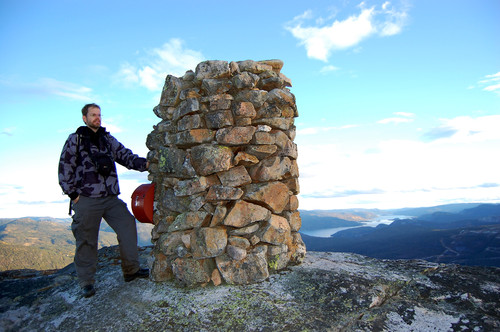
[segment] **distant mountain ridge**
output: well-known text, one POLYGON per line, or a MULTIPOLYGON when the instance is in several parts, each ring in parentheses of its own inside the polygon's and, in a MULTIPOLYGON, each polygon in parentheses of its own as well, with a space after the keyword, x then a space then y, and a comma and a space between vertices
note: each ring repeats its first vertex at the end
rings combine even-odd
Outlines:
MULTIPOLYGON (((500 204, 454 204, 431 207, 411 208, 390 210, 370 209, 315 210, 311 211, 301 210, 302 224, 301 233, 308 250, 325 251, 353 252, 377 258, 421 258, 438 262, 449 262, 463 264, 499 266, 500 248, 498 244, 500 204), (413 220, 398 220, 391 225, 380 225, 376 227, 359 227, 365 221, 387 214, 415 216, 413 220), (358 227, 339 232, 330 238, 309 237, 304 232, 337 227, 358 227), (474 252, 462 251, 460 246, 470 249, 474 252)), ((0 271, 15 269, 32 269, 43 270, 60 268, 72 262, 74 253, 74 239, 70 228, 71 218, 28 217, 24 218, 0 218, 0 271)), ((100 234, 100 247, 117 245, 116 236, 107 224, 103 223, 100 234)), ((150 245, 151 225, 137 223, 140 247, 150 245)))
MULTIPOLYGON (((308 250, 335 252, 352 252, 376 258, 397 259, 423 259, 434 262, 443 263, 454 263, 466 265, 479 265, 500 267, 500 204, 478 204, 473 206, 467 205, 461 210, 456 206, 444 206, 443 211, 439 211, 438 207, 415 209, 414 212, 425 213, 412 219, 399 219, 388 225, 380 225, 376 227, 362 227, 349 229, 336 233, 329 238, 320 238, 301 234, 308 250), (456 213, 445 212, 451 209, 456 213), (429 215, 425 212, 434 212, 429 215)), ((398 214, 403 211, 409 214, 409 210, 396 210, 398 214)))

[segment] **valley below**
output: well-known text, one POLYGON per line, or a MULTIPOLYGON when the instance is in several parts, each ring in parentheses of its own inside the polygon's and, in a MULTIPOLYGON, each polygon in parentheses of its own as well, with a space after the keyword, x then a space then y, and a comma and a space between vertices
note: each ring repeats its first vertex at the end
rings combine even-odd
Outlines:
MULTIPOLYGON (((384 259, 423 259, 431 262, 500 267, 500 204, 492 204, 460 205, 456 204, 427 208, 392 210, 377 210, 363 211, 365 215, 370 215, 363 221, 353 217, 348 220, 340 219, 338 211, 301 211, 303 225, 302 236, 308 250, 330 252, 349 252, 384 259)), ((351 212, 356 215, 356 211, 351 212)))
MULTIPOLYGON (((500 267, 500 204, 458 204, 396 210, 360 209, 338 210, 301 210, 302 225, 300 232, 308 251, 354 253, 381 259, 423 259, 431 262, 500 267)), ((0 218, 0 271, 22 269, 45 270, 60 269, 73 262, 74 252, 74 240, 71 230, 71 219, 60 219, 44 217, 28 217, 15 219, 0 218)), ((107 224, 103 221, 99 237, 99 248, 117 245, 116 235, 107 224)), ((138 223, 138 246, 150 246, 152 225, 138 223)))

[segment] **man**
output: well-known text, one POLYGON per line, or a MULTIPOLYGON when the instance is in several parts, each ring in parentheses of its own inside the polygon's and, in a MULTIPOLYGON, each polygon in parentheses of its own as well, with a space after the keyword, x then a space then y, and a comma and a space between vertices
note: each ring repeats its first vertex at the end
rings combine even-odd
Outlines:
POLYGON ((120 250, 122 271, 126 282, 139 278, 148 278, 149 270, 140 268, 138 256, 137 239, 137 232, 135 219, 128 210, 126 204, 118 198, 119 190, 115 161, 129 169, 141 171, 146 171, 149 165, 146 159, 133 154, 131 150, 127 149, 101 126, 101 108, 95 104, 86 104, 82 110, 82 117, 86 126, 79 127, 75 133, 70 134, 63 148, 59 163, 59 182, 63 192, 70 197, 70 215, 71 209, 75 212, 73 216, 72 229, 76 242, 76 246, 74 262, 77 274, 85 297, 89 297, 95 294, 94 277, 96 271, 99 227, 103 217, 117 235, 120 250))

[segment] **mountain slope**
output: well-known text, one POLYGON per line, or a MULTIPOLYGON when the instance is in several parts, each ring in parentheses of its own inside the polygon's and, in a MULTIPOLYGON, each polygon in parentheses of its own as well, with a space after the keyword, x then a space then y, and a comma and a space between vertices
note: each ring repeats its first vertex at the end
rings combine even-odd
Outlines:
MULTIPOLYGON (((69 264, 73 261, 75 246, 74 238, 71 229, 71 219, 57 219, 41 217, 30 217, 28 218, 20 218, 0 219, 0 271, 16 269, 34 269, 39 270, 56 269, 61 268, 69 264)), ((104 221, 101 225, 99 237, 99 248, 116 245, 117 243, 116 235, 104 221)), ((138 229, 139 245, 150 245, 150 239, 151 225, 146 225, 138 224, 138 229)))
POLYGON ((500 204, 486 204, 454 213, 438 212, 428 215, 424 215, 416 219, 396 220, 391 225, 380 225, 374 228, 368 227, 357 228, 339 232, 328 238, 318 238, 301 234, 308 250, 350 252, 361 254, 376 258, 399 259, 423 259, 435 262, 453 263, 469 265, 484 265, 500 267, 500 204))

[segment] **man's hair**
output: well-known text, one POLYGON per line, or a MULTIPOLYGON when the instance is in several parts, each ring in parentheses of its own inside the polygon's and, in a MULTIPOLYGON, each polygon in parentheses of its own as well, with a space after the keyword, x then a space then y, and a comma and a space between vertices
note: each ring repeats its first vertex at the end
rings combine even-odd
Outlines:
POLYGON ((100 109, 100 106, 94 103, 90 103, 92 104, 86 104, 82 109, 82 114, 83 116, 87 116, 88 112, 89 109, 94 107, 100 109))

